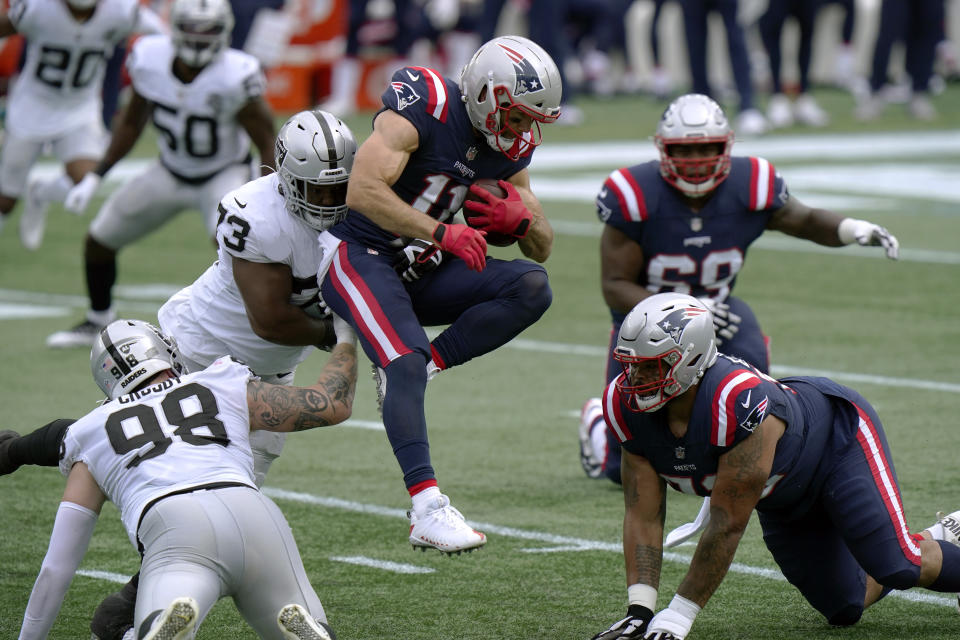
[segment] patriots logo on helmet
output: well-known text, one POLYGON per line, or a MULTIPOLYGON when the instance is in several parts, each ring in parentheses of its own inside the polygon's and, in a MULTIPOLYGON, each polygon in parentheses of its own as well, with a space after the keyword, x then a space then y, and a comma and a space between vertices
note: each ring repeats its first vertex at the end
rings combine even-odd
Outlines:
POLYGON ((543 84, 532 63, 523 57, 520 53, 501 44, 499 44, 513 64, 516 77, 516 82, 513 94, 515 96, 542 91, 544 88, 543 84))
POLYGON ((420 97, 411 86, 403 82, 391 82, 391 85, 397 97, 397 110, 401 111, 405 108, 418 101, 420 97))
POLYGON ((695 307, 684 307, 686 308, 676 309, 656 324, 659 327, 672 338, 677 345, 681 345, 681 337, 684 330, 691 320, 704 313, 709 313, 706 309, 695 307))

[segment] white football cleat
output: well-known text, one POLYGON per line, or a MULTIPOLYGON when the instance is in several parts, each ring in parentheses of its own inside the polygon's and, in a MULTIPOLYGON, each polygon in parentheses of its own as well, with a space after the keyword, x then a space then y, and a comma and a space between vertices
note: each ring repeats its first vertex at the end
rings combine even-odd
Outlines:
POLYGON ((737 118, 735 132, 738 137, 749 137, 762 135, 768 131, 769 125, 765 117, 756 108, 750 108, 741 112, 737 118))
POLYGON ((410 527, 409 540, 414 549, 425 550, 431 547, 447 554, 469 552, 484 545, 486 541, 486 535, 471 528, 457 509, 451 506, 447 495, 440 494, 432 503, 426 514, 420 517, 411 509, 407 514, 410 519, 410 527))
POLYGON ((181 640, 189 638, 199 616, 199 608, 196 600, 190 597, 181 597, 174 600, 163 612, 143 640, 181 640))
POLYGON ((325 626, 318 622, 308 613, 304 607, 298 604, 288 604, 281 609, 278 615, 277 623, 286 640, 331 640, 333 636, 325 626))
POLYGON ((587 400, 581 411, 579 428, 580 460, 582 468, 589 478, 600 478, 603 474, 603 458, 593 445, 592 438, 593 427, 598 419, 602 420, 602 406, 600 398, 595 397, 587 400))
POLYGON ((42 242, 46 226, 47 212, 50 202, 41 193, 44 183, 40 181, 32 181, 27 187, 27 191, 19 225, 19 232, 21 243, 26 249, 33 251, 38 249, 42 242))
POLYGON ((813 97, 807 94, 801 94, 796 100, 793 106, 794 116, 797 122, 812 127, 823 127, 829 124, 830 117, 819 105, 813 97))
POLYGON ((55 332, 49 336, 46 341, 47 347, 52 349, 73 348, 81 347, 90 348, 105 325, 98 324, 87 319, 67 330, 55 332))
POLYGON ((948 542, 955 545, 960 546, 960 510, 946 515, 942 512, 937 512, 937 518, 938 522, 943 528, 944 541, 948 542))
POLYGON ((766 114, 770 125, 774 129, 790 127, 794 123, 793 108, 790 99, 785 95, 781 93, 773 94, 768 102, 766 114))

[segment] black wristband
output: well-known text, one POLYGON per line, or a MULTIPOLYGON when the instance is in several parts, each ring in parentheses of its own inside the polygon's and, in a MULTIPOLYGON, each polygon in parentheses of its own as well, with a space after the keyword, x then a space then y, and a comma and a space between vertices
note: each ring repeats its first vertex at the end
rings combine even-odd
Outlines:
POLYGON ((442 240, 444 236, 446 229, 446 224, 442 223, 438 223, 434 230, 432 234, 432 238, 436 241, 437 244, 442 246, 442 240))
POLYGON ((632 604, 628 606, 628 616, 643 620, 645 625, 651 621, 654 615, 654 612, 648 608, 638 604, 632 604))

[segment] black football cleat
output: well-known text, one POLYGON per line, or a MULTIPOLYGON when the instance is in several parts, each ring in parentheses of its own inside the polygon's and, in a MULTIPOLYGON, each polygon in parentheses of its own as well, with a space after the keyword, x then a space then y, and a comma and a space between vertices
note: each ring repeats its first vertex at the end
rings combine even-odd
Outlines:
POLYGON ((107 596, 96 609, 90 624, 91 631, 95 640, 121 640, 126 632, 134 626, 134 616, 139 578, 139 571, 118 591, 107 596))

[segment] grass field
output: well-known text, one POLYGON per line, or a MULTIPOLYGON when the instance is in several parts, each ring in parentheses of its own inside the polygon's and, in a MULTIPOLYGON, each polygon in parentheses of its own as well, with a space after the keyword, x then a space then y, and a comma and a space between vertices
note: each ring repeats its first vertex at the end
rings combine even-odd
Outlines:
MULTIPOLYGON (((285 452, 269 473, 267 487, 290 521, 308 572, 340 639, 586 639, 624 614, 626 599, 620 543, 623 498, 612 483, 586 479, 577 460, 576 416, 585 398, 600 391, 609 320, 599 292, 597 240, 600 228, 590 202, 608 171, 652 156, 652 130, 664 105, 645 99, 584 102, 588 122, 577 128, 550 127, 532 167, 533 184, 558 232, 548 263, 555 301, 543 319, 506 347, 430 381, 426 402, 433 458, 441 486, 469 521, 486 531, 489 541, 483 551, 456 557, 414 552, 406 542, 408 496, 376 412, 375 395, 363 361, 354 418, 348 425, 291 436, 285 452)), ((951 86, 936 102, 942 117, 929 125, 906 120, 898 107, 870 126, 852 121, 849 95, 824 91, 819 96, 835 119, 830 128, 813 133, 799 128, 736 145, 735 154, 760 154, 774 162, 800 200, 885 225, 901 239, 902 260, 883 260, 880 249, 826 249, 770 233, 753 247, 736 292, 751 303, 773 344, 774 374, 823 373, 860 390, 879 410, 891 442, 909 525, 917 531, 932 522, 936 511, 959 509, 960 393, 960 214, 960 88, 951 86)), ((13 219, 0 236, 0 426, 26 432, 54 418, 82 415, 99 399, 84 350, 53 352, 44 347, 45 336, 79 321, 86 306, 81 242, 92 213, 80 218, 53 209, 45 245, 34 254, 20 248, 13 219)), ((851 629, 830 629, 777 571, 753 521, 738 551, 735 566, 695 624, 689 638, 708 640, 761 639, 954 640, 960 636, 960 620, 948 596, 917 591, 884 600, 851 629)), ((44 553, 64 481, 55 469, 24 468, 0 481, 0 638, 14 638, 44 553)), ((187 214, 121 254, 117 300, 120 314, 151 320, 168 293, 193 280, 215 257, 196 214, 187 214)), ((92 609, 139 567, 113 506, 107 505, 50 637, 85 639, 92 609)), ((246 639, 254 636, 227 599, 216 606, 197 637, 246 639)), ((685 545, 666 557, 658 604, 666 606, 694 549, 685 545)), ((700 501, 671 492, 666 525, 675 526, 695 515, 700 501)), ((298 369, 297 381, 310 383, 325 359, 316 353, 298 369)), ((349 120, 360 139, 369 132, 369 114, 349 120)), ((153 154, 150 138, 139 143, 134 155, 145 158, 153 154)))

